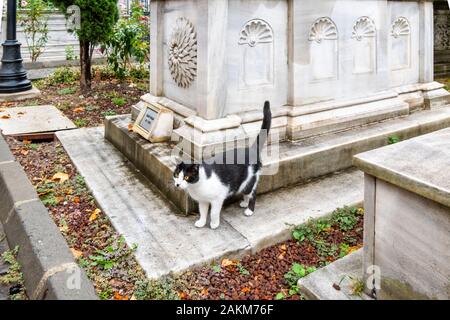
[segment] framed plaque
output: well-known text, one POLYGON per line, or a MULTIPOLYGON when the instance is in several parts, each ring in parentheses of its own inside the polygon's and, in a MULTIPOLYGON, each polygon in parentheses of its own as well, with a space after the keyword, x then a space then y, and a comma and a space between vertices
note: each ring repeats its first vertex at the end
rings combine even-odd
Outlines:
POLYGON ((151 103, 145 105, 141 110, 133 126, 133 131, 139 134, 146 139, 152 142, 161 142, 169 140, 171 136, 173 128, 174 117, 172 111, 168 109, 157 103, 151 103))

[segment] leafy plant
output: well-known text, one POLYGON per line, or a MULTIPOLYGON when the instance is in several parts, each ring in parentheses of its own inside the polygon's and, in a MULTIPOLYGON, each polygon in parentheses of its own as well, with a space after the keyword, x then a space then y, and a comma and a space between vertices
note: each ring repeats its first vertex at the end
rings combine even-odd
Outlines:
POLYGON ((276 294, 275 299, 276 300, 281 300, 285 298, 286 297, 284 293, 280 292, 276 294))
POLYGON ((72 84, 78 80, 80 76, 80 75, 79 71, 75 71, 73 68, 65 67, 60 67, 55 70, 46 80, 45 78, 45 83, 49 85, 68 84, 72 84))
POLYGON ((306 239, 311 241, 315 238, 314 237, 315 234, 313 229, 314 223, 311 219, 308 222, 302 225, 295 227, 292 233, 293 238, 300 242, 302 242, 306 239))
POLYGON ((350 230, 353 229, 358 221, 357 216, 357 209, 355 208, 343 207, 345 208, 340 208, 335 211, 332 216, 332 219, 337 222, 341 231, 345 232, 350 230))
POLYGON ((127 257, 133 252, 137 249, 137 245, 133 245, 131 249, 127 249, 124 238, 121 236, 116 239, 112 239, 112 243, 102 250, 98 249, 95 251, 97 255, 90 255, 89 258, 91 261, 90 265, 94 267, 99 267, 104 270, 110 270, 127 257))
POLYGON ((43 0, 28 0, 26 1, 20 1, 18 6, 22 9, 18 13, 18 22, 23 29, 23 31, 26 36, 27 45, 31 60, 33 62, 37 61, 38 57, 44 52, 48 39, 48 18, 45 12, 47 9, 47 1, 43 0))
POLYGON ((120 107, 124 106, 127 102, 128 101, 124 98, 120 97, 115 97, 117 98, 112 98, 111 100, 115 105, 120 107))
POLYGON ((88 122, 87 120, 78 118, 79 119, 76 119, 73 121, 76 126, 79 127, 83 127, 87 126, 88 122))
POLYGON ((67 95, 72 94, 76 92, 76 88, 72 87, 67 87, 69 88, 64 88, 57 91, 58 94, 61 95, 67 95))
POLYGON ((101 300, 110 300, 114 293, 113 290, 110 285, 106 284, 102 286, 101 290, 98 295, 101 300))
POLYGON ((130 17, 125 17, 119 20, 115 26, 110 36, 102 45, 102 50, 106 53, 108 62, 111 67, 114 71, 117 77, 123 78, 127 75, 127 71, 132 69, 132 61, 134 60, 141 64, 148 60, 149 50, 149 45, 148 38, 149 34, 147 22, 147 17, 144 16, 144 11, 141 5, 133 3, 131 7, 131 13, 130 17))
POLYGON ((36 190, 42 203, 46 206, 54 206, 58 204, 59 200, 56 194, 56 184, 53 182, 47 180, 38 185, 36 189, 36 190))
POLYGON ((250 272, 243 266, 239 263, 235 266, 237 267, 240 274, 245 275, 250 275, 250 272))
POLYGON ((98 106, 90 105, 89 105, 86 107, 86 111, 91 112, 99 109, 99 108, 98 106))
POLYGON ((347 232, 352 230, 359 231, 357 225, 364 215, 364 211, 362 208, 348 207, 343 207, 335 210, 329 217, 316 220, 310 220, 305 224, 294 227, 292 233, 293 238, 299 242, 307 242, 307 245, 314 248, 318 256, 321 258, 320 265, 324 265, 346 255, 356 249, 356 245, 358 240, 355 236, 347 232), (341 233, 343 242, 338 243, 334 243, 332 237, 330 240, 329 235, 336 232, 341 233))
POLYGON ((341 278, 338 284, 332 286, 336 286, 340 291, 340 289, 344 280, 349 279, 350 283, 351 293, 353 295, 361 296, 364 290, 365 286, 364 282, 360 279, 356 277, 354 277, 350 275, 344 274, 341 278))
POLYGON ((0 284, 3 284, 11 286, 13 285, 18 288, 17 292, 10 294, 10 300, 22 300, 26 299, 25 289, 24 284, 23 274, 21 271, 21 266, 17 260, 17 256, 19 251, 19 246, 17 246, 13 249, 5 252, 1 255, 4 261, 9 264, 8 269, 6 273, 0 276, 0 284))
POLYGON ((316 271, 316 267, 307 267, 301 264, 295 263, 291 266, 291 270, 287 272, 284 276, 285 281, 288 286, 290 287, 289 290, 289 296, 295 295, 299 292, 298 285, 297 287, 298 280, 315 271, 316 271))
POLYGON ((31 144, 27 144, 24 146, 28 149, 33 150, 37 150, 39 146, 38 144, 34 143, 29 143, 31 144))
POLYGON ((339 257, 341 258, 347 255, 350 249, 350 246, 349 245, 345 243, 341 243, 339 250, 340 249, 339 257))
POLYGON ((75 54, 74 47, 71 45, 67 45, 65 48, 66 60, 68 61, 77 60, 78 57, 75 54))
POLYGON ((394 144, 400 142, 400 138, 396 135, 391 135, 393 136, 389 136, 388 139, 388 144, 394 144))
POLYGON ((141 80, 145 79, 145 80, 149 78, 149 70, 142 65, 140 65, 136 67, 132 67, 129 71, 129 77, 135 80, 141 80))
POLYGON ((220 266, 218 265, 214 265, 212 268, 212 270, 216 273, 220 273, 222 270, 220 266))
POLYGON ((112 269, 114 265, 114 261, 109 259, 109 254, 113 252, 114 252, 114 248, 111 245, 104 250, 96 250, 97 255, 92 255, 88 257, 92 260, 91 265, 92 266, 99 266, 106 270, 112 269))
POLYGON ((179 296, 175 288, 175 282, 172 278, 168 277, 164 277, 158 280, 151 280, 137 281, 134 296, 139 300, 179 300, 179 296))
POLYGON ((113 116, 117 114, 114 110, 108 110, 104 112, 102 112, 103 117, 104 116, 113 116))

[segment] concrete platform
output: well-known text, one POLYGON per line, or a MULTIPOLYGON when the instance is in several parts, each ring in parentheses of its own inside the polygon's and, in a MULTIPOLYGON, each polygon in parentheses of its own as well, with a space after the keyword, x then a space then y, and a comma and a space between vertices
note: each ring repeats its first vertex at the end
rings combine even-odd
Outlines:
POLYGON ((282 189, 267 195, 258 196, 255 213, 252 217, 244 217, 242 208, 234 204, 223 210, 220 228, 213 230, 206 228, 198 229, 193 226, 197 216, 180 216, 178 210, 166 200, 161 192, 145 178, 128 159, 110 143, 104 139, 104 127, 56 132, 56 135, 90 188, 103 212, 107 214, 118 232, 124 236, 128 244, 138 243, 136 257, 149 277, 155 278, 168 273, 179 271, 225 257, 238 257, 250 251, 255 251, 290 237, 290 233, 288 224, 301 224, 311 217, 317 218, 330 214, 336 207, 361 203, 363 198, 362 177, 360 172, 350 171, 337 174, 318 180, 306 185, 282 189))
POLYGON ((355 295, 352 288, 352 280, 360 281, 363 279, 362 256, 362 249, 360 249, 336 261, 327 266, 316 271, 298 281, 298 286, 300 291, 307 299, 316 300, 374 300, 366 294, 355 295), (337 290, 333 285, 338 284, 341 290, 337 290))
MULTIPOLYGON (((384 146, 388 143, 388 137, 395 135, 403 140, 434 131, 450 126, 450 107, 443 107, 437 109, 417 112, 408 116, 378 123, 342 132, 313 137, 293 142, 287 141, 279 144, 279 161, 264 161, 264 170, 273 171, 273 167, 278 167, 276 175, 263 175, 258 186, 258 194, 271 192, 282 188, 307 182, 312 179, 352 167, 352 155, 384 146)), ((186 215, 196 208, 193 202, 187 195, 177 190, 167 187, 167 181, 171 179, 175 165, 169 160, 172 148, 169 144, 152 144, 135 133, 128 131, 128 125, 131 121, 130 115, 122 115, 108 118, 105 123, 105 137, 120 151, 153 183, 164 192, 165 196, 186 215)))
POLYGON ((72 129, 77 127, 55 107, 51 105, 43 105, 41 106, 18 107, 10 108, 0 108, 0 128, 4 135, 13 135, 17 136, 41 133, 49 133, 61 130, 72 129))
POLYGON ((40 90, 34 87, 29 90, 15 93, 6 93, 0 94, 0 102, 9 101, 18 101, 35 98, 39 97, 41 94, 40 90))

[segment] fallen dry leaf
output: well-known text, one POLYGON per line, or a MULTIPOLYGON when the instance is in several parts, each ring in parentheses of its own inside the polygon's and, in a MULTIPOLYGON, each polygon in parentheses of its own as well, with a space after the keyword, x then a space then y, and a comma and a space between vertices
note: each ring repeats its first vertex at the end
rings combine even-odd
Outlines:
POLYGON ((287 249, 287 248, 286 244, 282 244, 280 247, 281 252, 282 251, 286 251, 287 249))
POLYGON ((129 300, 129 297, 127 295, 123 296, 121 295, 117 292, 115 292, 114 295, 114 300, 129 300))
POLYGON ((69 230, 67 225, 65 225, 60 227, 59 226, 59 230, 62 232, 67 233, 69 230))
POLYGON ((348 254, 349 254, 361 248, 363 246, 361 245, 358 245, 350 247, 347 253, 348 254))
POLYGON ((129 124, 128 125, 128 131, 133 131, 133 124, 131 123, 129 124))
POLYGON ((207 296, 208 294, 208 289, 204 288, 201 292, 201 293, 203 296, 207 296))
POLYGON ((5 114, 7 115, 2 115, 1 118, 4 119, 10 119, 11 118, 10 114, 5 114))
POLYGON ((55 182, 63 183, 69 179, 69 175, 65 173, 61 172, 57 172, 56 175, 55 173, 51 179, 51 180, 55 182))
POLYGON ((226 267, 235 265, 235 264, 232 260, 225 258, 224 258, 221 263, 222 268, 223 267, 226 267))
POLYGON ((89 219, 90 223, 91 222, 97 219, 99 214, 101 213, 101 210, 97 208, 96 208, 90 216, 89 219))
POLYGON ((185 299, 187 295, 186 294, 185 292, 181 291, 177 293, 179 294, 178 295, 180 299, 185 299))
POLYGON ((250 288, 246 287, 242 288, 241 291, 242 293, 246 293, 250 292, 250 288))
POLYGON ((26 145, 31 144, 31 140, 28 139, 24 139, 23 138, 22 143, 26 145))
POLYGON ((24 115, 26 113, 24 112, 19 112, 16 114, 20 115, 24 115))
POLYGON ((71 251, 75 259, 79 259, 83 254, 83 252, 79 250, 72 248, 70 248, 71 251))
POLYGON ((84 112, 85 109, 82 107, 78 107, 74 109, 73 108, 73 112, 78 113, 84 112))
POLYGON ((73 199, 74 204, 75 203, 79 203, 80 201, 79 197, 77 196, 76 195, 73 199))
POLYGON ((25 149, 21 149, 20 154, 21 152, 21 154, 26 156, 29 152, 29 150, 25 149))

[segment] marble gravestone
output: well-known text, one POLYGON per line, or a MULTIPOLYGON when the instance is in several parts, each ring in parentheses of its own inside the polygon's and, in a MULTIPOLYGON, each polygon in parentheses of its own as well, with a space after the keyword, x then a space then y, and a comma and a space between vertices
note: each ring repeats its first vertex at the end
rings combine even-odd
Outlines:
MULTIPOLYGON (((365 206, 364 229, 363 274, 375 284, 373 289, 378 299, 441 299, 448 300, 450 296, 450 256, 449 252, 450 242, 450 168, 450 127, 438 131, 395 144, 356 155, 353 163, 365 173, 364 202, 365 206)), ((366 288, 367 293, 373 293, 371 288, 366 288)))
POLYGON ((206 147, 254 136, 259 130, 264 100, 270 100, 273 114, 271 141, 297 140, 325 133, 344 130, 352 126, 370 123, 408 114, 418 108, 436 108, 449 102, 449 95, 442 84, 433 81, 433 1, 328 0, 324 1, 266 0, 245 1, 233 0, 191 0, 187 1, 153 0, 151 4, 151 70, 150 92, 143 97, 137 107, 156 102, 175 112, 176 123, 175 136, 194 147, 194 157, 200 156, 206 147))

